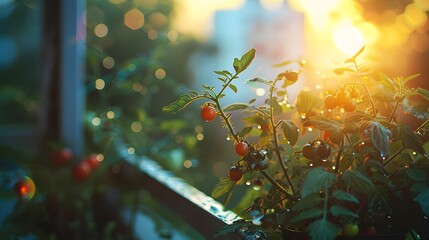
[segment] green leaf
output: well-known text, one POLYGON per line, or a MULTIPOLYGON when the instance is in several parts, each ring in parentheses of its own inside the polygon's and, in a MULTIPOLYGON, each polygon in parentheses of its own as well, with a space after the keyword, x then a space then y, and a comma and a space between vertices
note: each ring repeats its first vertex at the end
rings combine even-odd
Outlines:
POLYGON ((295 105, 298 110, 299 114, 307 114, 311 112, 314 108, 318 108, 321 104, 322 102, 318 95, 311 91, 301 90, 297 97, 295 105))
POLYGON ((417 88, 417 90, 418 94, 424 98, 428 101, 429 101, 429 90, 421 88, 417 88))
POLYGON ((359 201, 354 195, 339 189, 333 191, 333 197, 339 200, 343 201, 347 201, 357 203, 359 203, 359 201))
POLYGON ((266 124, 266 121, 260 116, 256 115, 253 115, 249 116, 242 118, 242 121, 246 123, 256 124, 258 125, 262 125, 266 124))
POLYGON ((420 139, 412 129, 407 125, 403 124, 399 124, 392 129, 392 134, 393 140, 398 141, 402 141, 403 146, 406 148, 411 149, 423 155, 425 155, 425 151, 423 147, 423 144, 420 139))
POLYGON ((223 76, 227 78, 230 78, 232 75, 229 71, 225 70, 221 71, 213 71, 217 74, 223 76))
POLYGON ((359 215, 349 210, 338 205, 335 205, 330 208, 331 215, 332 214, 334 216, 345 216, 350 217, 359 218, 359 215))
POLYGON ((287 120, 283 121, 281 126, 284 134, 286 138, 292 146, 295 145, 298 139, 299 134, 299 130, 297 126, 290 120, 287 120))
POLYGON ((385 74, 383 73, 379 73, 379 75, 380 79, 386 83, 387 83, 387 85, 392 87, 392 88, 396 89, 397 85, 394 81, 385 74))
POLYGON ((177 100, 170 104, 162 108, 162 111, 170 113, 176 113, 181 110, 185 108, 187 106, 192 102, 198 99, 204 98, 204 96, 198 96, 192 97, 188 94, 182 94, 177 100))
POLYGON ((407 83, 407 82, 412 80, 420 76, 422 74, 414 74, 412 75, 411 75, 404 79, 404 84, 407 83))
POLYGON ((248 107, 249 107, 249 105, 245 103, 236 103, 228 105, 223 108, 223 111, 232 111, 237 110, 244 109, 248 107))
POLYGON ((340 228, 336 226, 336 225, 325 219, 321 219, 316 221, 315 221, 308 225, 307 230, 312 240, 331 240, 335 239, 340 228))
POLYGON ((237 93, 238 90, 236 86, 232 84, 229 84, 228 87, 236 93, 237 93))
POLYGON ((305 122, 306 125, 313 125, 320 130, 329 132, 329 137, 331 141, 338 144, 342 141, 343 137, 343 133, 338 122, 332 120, 324 119, 312 119, 305 122))
POLYGON ((245 127, 240 131, 239 132, 239 136, 243 138, 244 137, 250 133, 252 131, 253 127, 249 126, 250 127, 245 127))
POLYGON ((354 72, 356 71, 349 68, 345 67, 341 68, 338 68, 334 69, 334 73, 338 75, 341 75, 345 72, 354 72))
POLYGON ((369 122, 366 127, 366 129, 368 129, 370 133, 371 140, 374 146, 383 156, 387 156, 389 152, 390 148, 390 140, 389 142, 390 136, 390 131, 384 126, 381 123, 373 121, 374 122, 369 122))
POLYGON ((366 120, 373 120, 373 117, 369 114, 360 110, 357 110, 353 112, 346 115, 345 122, 348 123, 358 123, 359 121, 366 120))
POLYGON ((345 61, 345 63, 354 63, 356 62, 356 58, 364 51, 365 47, 364 45, 355 55, 345 61))
POLYGON ((252 99, 249 101, 249 105, 255 102, 256 100, 257 99, 252 99))
POLYGON ((291 219, 291 222, 296 222, 309 219, 318 217, 322 215, 323 213, 322 209, 318 208, 312 208, 301 212, 295 217, 291 219))
POLYGON ((220 181, 217 183, 212 191, 211 196, 214 198, 218 198, 224 194, 230 191, 236 184, 236 182, 227 177, 223 177, 225 178, 220 178, 220 181))
POLYGON ((274 68, 286 66, 291 64, 295 62, 294 61, 288 60, 289 61, 285 61, 272 65, 273 68, 274 66, 274 68))
POLYGON ((427 174, 424 170, 416 168, 410 168, 406 170, 406 174, 409 178, 419 182, 423 182, 427 180, 427 174))
POLYGON ((258 78, 249 79, 251 80, 247 80, 243 83, 247 84, 252 85, 255 83, 261 83, 265 85, 271 86, 271 85, 270 81, 257 77, 258 78))
POLYGON ((345 172, 344 172, 342 176, 342 178, 344 181, 347 187, 354 191, 358 193, 364 194, 368 194, 369 195, 375 193, 376 189, 374 185, 366 176, 359 172, 355 170, 349 170, 345 172))
POLYGON ((427 188, 427 189, 423 191, 414 198, 414 201, 418 202, 420 205, 423 212, 426 216, 429 216, 429 200, 428 202, 429 196, 429 188, 427 188))
POLYGON ((296 211, 302 210, 314 207, 320 203, 322 199, 320 198, 318 193, 314 193, 316 194, 311 194, 301 199, 293 205, 293 210, 296 211))
POLYGON ((238 74, 245 70, 250 64, 254 58, 255 56, 256 50, 253 48, 252 48, 240 58, 241 59, 235 58, 234 61, 233 66, 236 72, 236 74, 238 74))
POLYGON ((339 169, 341 172, 345 171, 351 167, 354 161, 357 157, 354 155, 350 153, 344 153, 340 161, 339 169))
POLYGON ((330 187, 336 178, 335 174, 326 171, 322 168, 318 167, 320 168, 315 168, 308 171, 307 177, 303 185, 302 190, 302 197, 305 197, 313 193, 319 192, 320 190, 325 189, 330 187))

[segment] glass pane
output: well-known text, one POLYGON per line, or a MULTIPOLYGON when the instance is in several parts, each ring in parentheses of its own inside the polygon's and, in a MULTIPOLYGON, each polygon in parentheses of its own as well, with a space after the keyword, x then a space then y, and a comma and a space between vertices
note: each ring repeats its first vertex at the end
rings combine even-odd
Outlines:
POLYGON ((40 55, 41 51, 41 18, 40 1, 33 0, 29 1, 2 0, 0 3, 0 105, 1 112, 0 117, 0 124, 37 124, 40 111, 41 93, 40 55))

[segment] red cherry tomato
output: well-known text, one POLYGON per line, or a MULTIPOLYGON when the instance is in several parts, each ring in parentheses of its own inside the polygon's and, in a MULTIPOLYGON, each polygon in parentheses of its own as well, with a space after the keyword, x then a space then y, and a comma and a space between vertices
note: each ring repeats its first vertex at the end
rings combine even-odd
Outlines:
POLYGON ((339 91, 336 95, 337 103, 339 106, 343 106, 348 105, 351 101, 351 97, 349 92, 347 91, 341 91, 343 90, 339 91))
POLYGON ((74 166, 73 171, 73 176, 76 180, 81 181, 87 179, 91 172, 91 167, 88 162, 84 161, 83 161, 78 164, 74 166))
POLYGON ((239 181, 242 177, 243 174, 241 169, 240 168, 236 166, 232 166, 229 171, 228 173, 228 177, 233 181, 239 181))
POLYGON ((72 151, 68 148, 62 148, 51 153, 51 157, 52 161, 55 166, 61 166, 65 165, 71 161, 73 157, 73 155, 72 151))
POLYGON ((96 154, 92 154, 88 156, 87 156, 84 161, 86 161, 90 166, 92 170, 96 169, 100 165, 100 161, 97 160, 97 156, 96 154))
POLYGON ((327 95, 324 100, 324 104, 327 109, 333 109, 338 106, 337 101, 337 100, 335 96, 331 95, 327 95))
POLYGON ((201 109, 201 116, 204 121, 209 122, 215 119, 217 114, 216 113, 216 109, 211 106, 206 106, 201 109))
POLYGON ((235 152, 240 156, 245 156, 247 155, 249 151, 249 147, 247 143, 245 142, 240 142, 235 145, 235 152))
POLYGON ((349 103, 349 104, 343 106, 345 111, 348 112, 354 112, 356 110, 357 106, 357 104, 355 100, 351 100, 349 103))
POLYGON ((22 198, 30 199, 34 196, 35 192, 35 185, 32 179, 28 177, 25 177, 25 179, 21 179, 15 182, 14 187, 14 189, 17 195, 22 198))

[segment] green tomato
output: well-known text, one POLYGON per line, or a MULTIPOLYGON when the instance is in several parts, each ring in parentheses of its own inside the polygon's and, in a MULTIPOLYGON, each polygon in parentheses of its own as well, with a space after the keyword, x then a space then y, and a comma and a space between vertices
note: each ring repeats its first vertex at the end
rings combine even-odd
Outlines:
POLYGON ((343 231, 343 236, 348 237, 354 237, 358 235, 359 229, 358 225, 357 224, 353 224, 349 223, 345 225, 344 224, 343 231))

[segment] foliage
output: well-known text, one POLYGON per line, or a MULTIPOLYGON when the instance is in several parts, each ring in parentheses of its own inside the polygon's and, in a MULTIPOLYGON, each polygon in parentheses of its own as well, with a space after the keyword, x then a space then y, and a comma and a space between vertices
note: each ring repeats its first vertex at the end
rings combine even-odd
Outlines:
MULTIPOLYGON (((222 178, 213 191, 212 197, 219 197, 232 191, 234 187, 245 182, 252 184, 254 189, 260 189, 260 194, 243 213, 243 217, 256 221, 262 214, 262 224, 272 216, 285 228, 305 231, 314 239, 335 239, 344 226, 371 226, 390 218, 389 226, 377 226, 379 234, 388 233, 394 230, 404 233, 410 229, 417 230, 419 224, 427 224, 427 220, 418 216, 428 215, 428 179, 429 163, 423 143, 428 119, 424 119, 420 126, 414 129, 405 122, 401 122, 406 102, 412 96, 419 95, 424 99, 428 100, 428 90, 420 88, 416 89, 408 87, 408 82, 419 77, 419 74, 403 77, 391 78, 385 74, 373 75, 368 68, 357 62, 365 48, 362 48, 342 66, 333 71, 337 74, 354 76, 357 80, 323 93, 330 99, 320 106, 324 99, 309 90, 300 92, 293 107, 287 100, 287 88, 296 82, 302 70, 287 70, 279 74, 274 80, 268 81, 257 77, 248 81, 269 87, 268 97, 261 103, 252 99, 247 103, 239 103, 223 106, 221 100, 227 93, 234 94, 240 91, 233 84, 242 72, 249 66, 255 55, 255 49, 251 49, 239 59, 235 58, 233 63, 234 73, 225 70, 215 71, 223 85, 220 90, 204 84, 202 92, 190 91, 162 109, 167 113, 176 113, 196 100, 205 99, 204 105, 210 105, 215 108, 234 145, 245 141, 249 147, 249 152, 232 165, 241 169, 244 175, 242 180, 222 178), (232 120, 234 115, 239 113, 244 126, 236 130, 232 120), (384 99, 392 99, 387 111, 380 111, 378 102, 384 99), (372 91, 373 86, 383 87, 385 96, 375 95, 372 91), (308 134, 310 128, 317 129, 320 137, 308 134), (270 163, 268 167, 261 163, 266 159, 270 163), (263 176, 267 181, 261 182, 263 176)), ((425 236, 428 232, 419 232, 425 236)))

